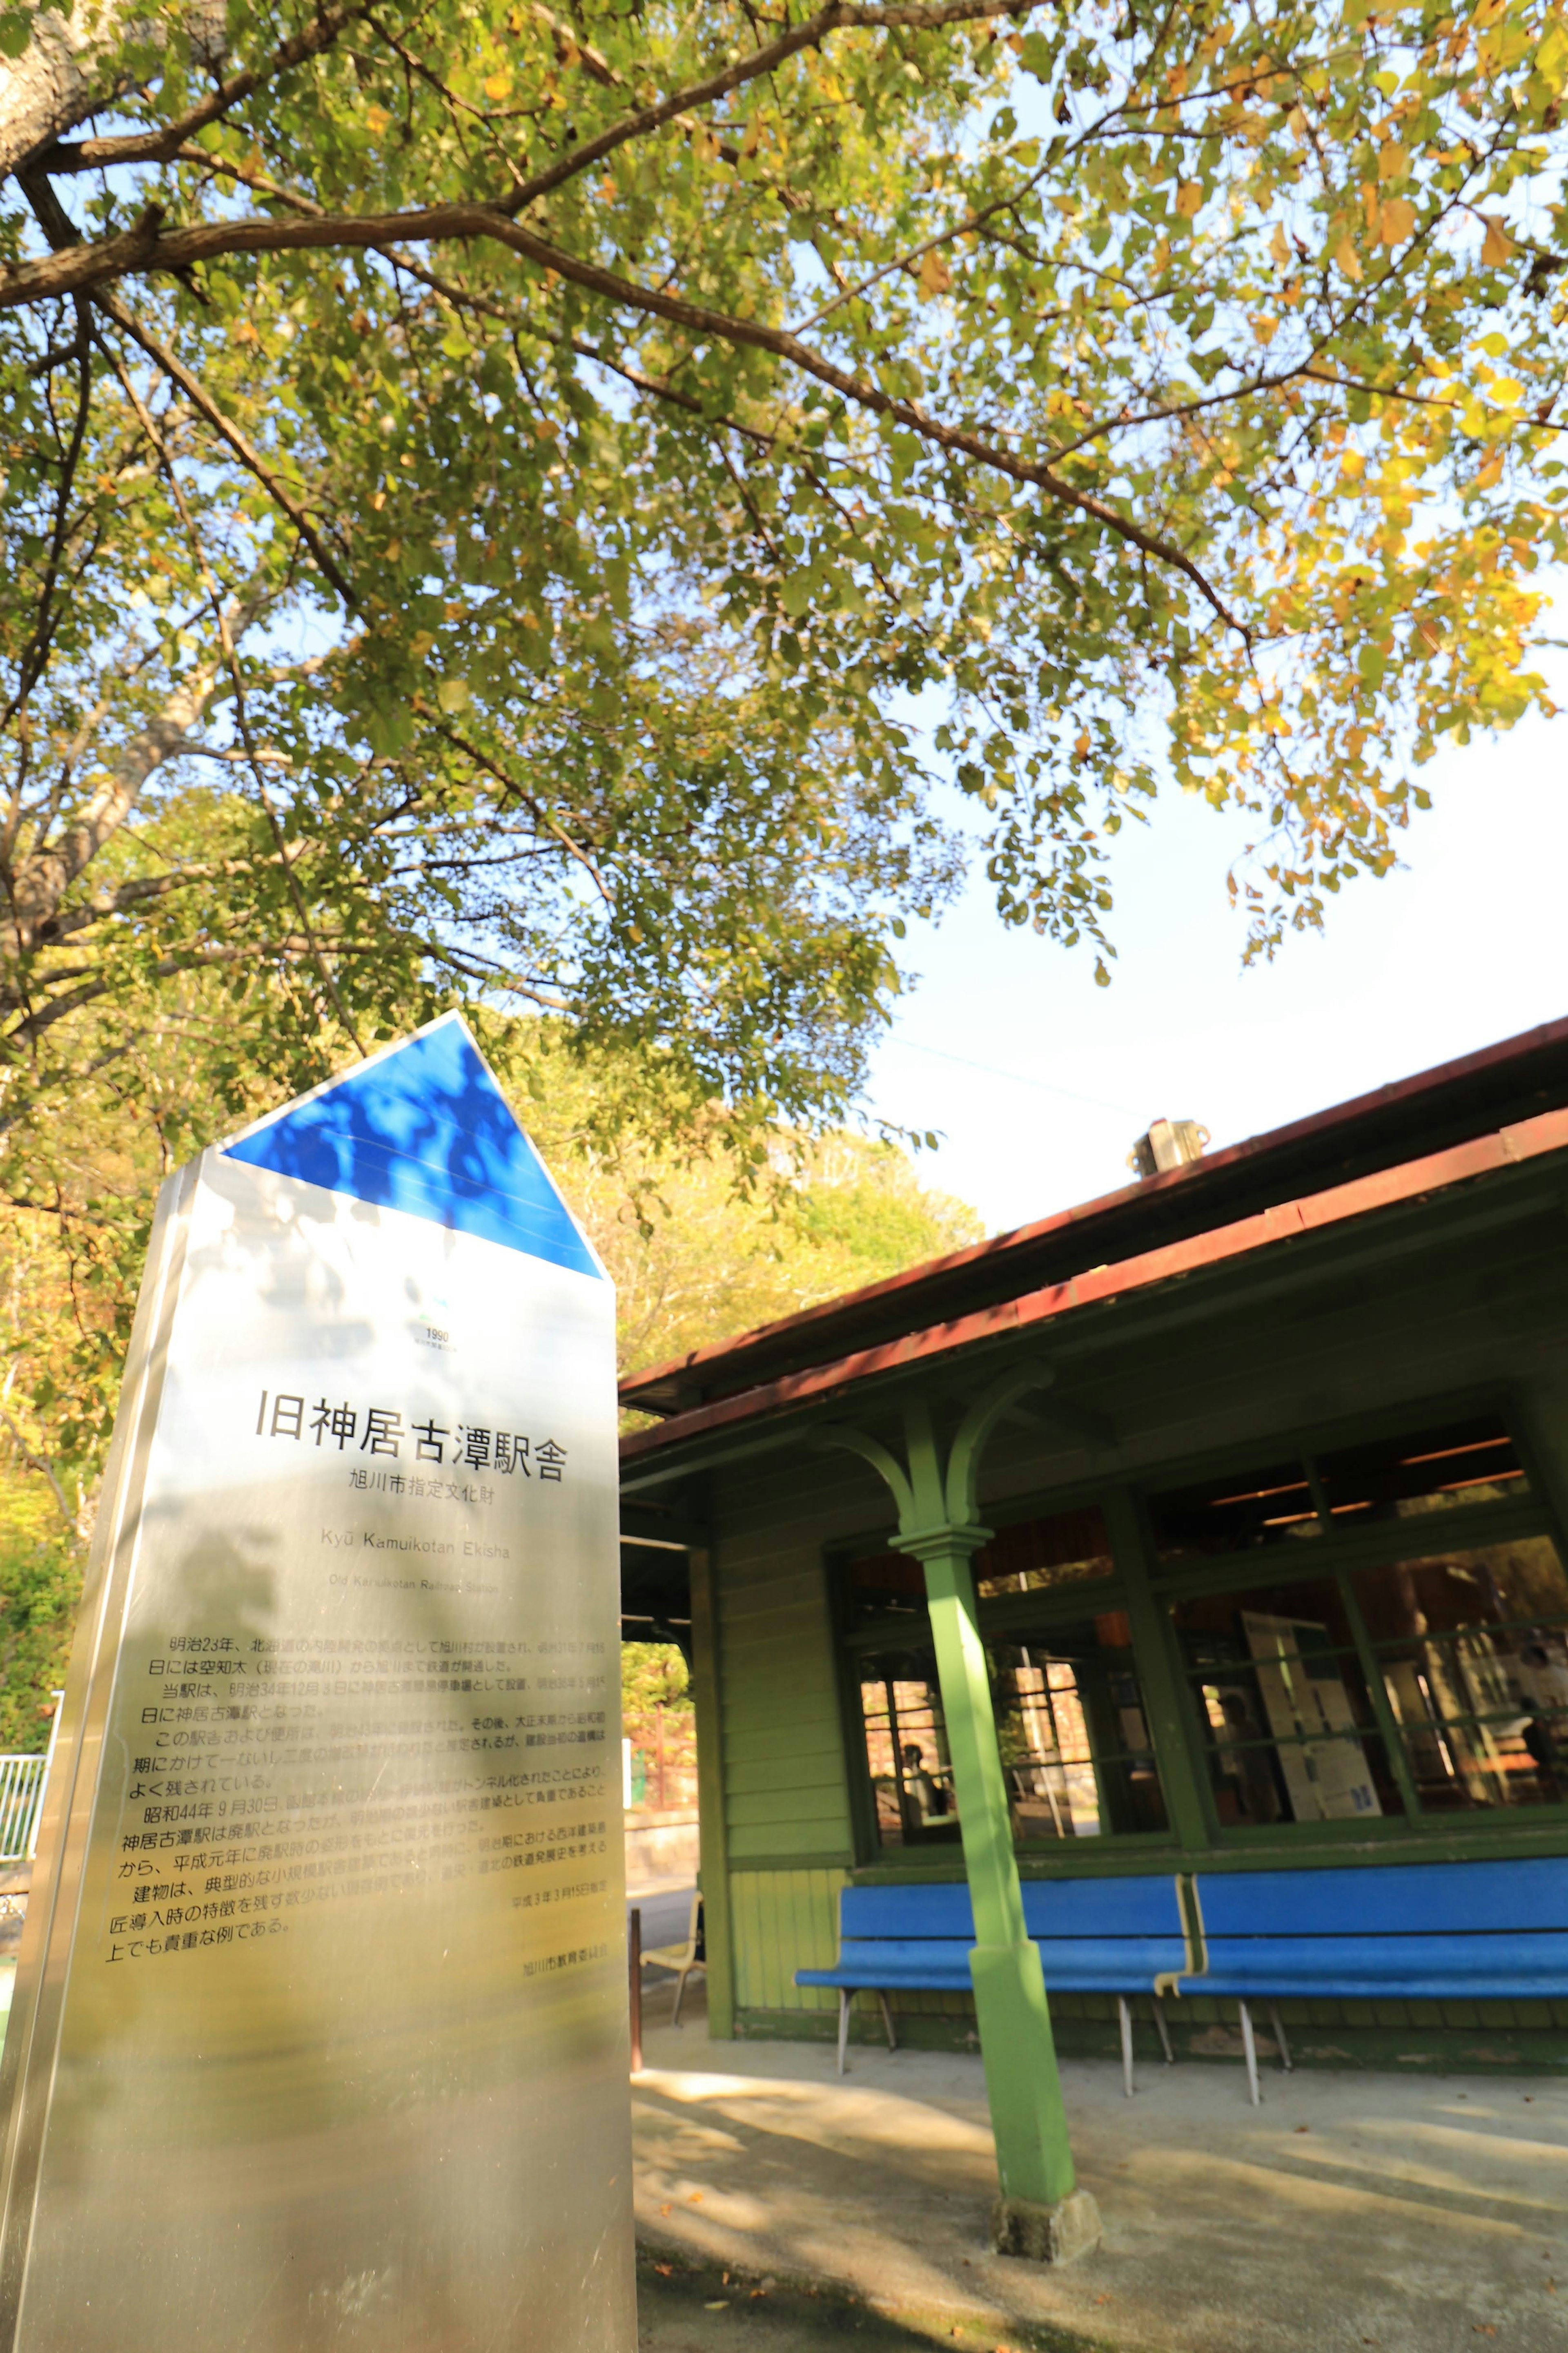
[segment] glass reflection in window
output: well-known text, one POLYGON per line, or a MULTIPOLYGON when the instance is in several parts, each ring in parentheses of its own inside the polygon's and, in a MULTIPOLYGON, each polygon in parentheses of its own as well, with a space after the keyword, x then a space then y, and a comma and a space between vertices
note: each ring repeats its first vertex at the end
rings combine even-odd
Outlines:
POLYGON ((1314 1500, 1304 1465, 1297 1459, 1243 1472, 1237 1472, 1152 1498, 1150 1508, 1161 1559, 1174 1561, 1225 1554, 1315 1536, 1321 1531, 1314 1500))
POLYGON ((1164 1829, 1167 1818, 1132 1661, 1131 1629, 1125 1612, 1110 1611, 1021 1640, 993 1641, 988 1647, 999 1743, 1016 1843, 1164 1829))
POLYGON ((1423 1811, 1446 1812, 1568 1801, 1568 1579, 1552 1542, 1540 1535, 1358 1572, 1355 1586, 1423 1811))
POLYGON ((1205 1733, 1205 1751, 1220 1821, 1238 1827, 1373 1818, 1401 1810, 1338 1587, 1324 1577, 1177 1602, 1172 1611, 1205 1733))
POLYGON ((878 1841, 883 1848, 955 1842, 959 1836, 958 1810, 933 1655, 928 1650, 868 1655, 860 1661, 860 1697, 868 1768, 874 1797, 878 1841))
POLYGON ((1530 1488, 1513 1442, 1502 1422, 1494 1417, 1432 1429, 1399 1439, 1355 1445, 1320 1455, 1318 1464, 1331 1520, 1336 1528, 1420 1515, 1453 1508, 1524 1496, 1530 1488))
POLYGON ((1109 1577, 1115 1573, 1110 1544, 1103 1516, 1099 1507, 1089 1506, 1012 1525, 998 1531, 973 1559, 977 1593, 984 1599, 1049 1587, 1109 1577))
POLYGON ((902 1628, 924 1629, 928 1623, 924 1569, 919 1560, 906 1554, 889 1552, 851 1562, 847 1571, 847 1613, 852 1625, 891 1624, 893 1640, 905 1639, 902 1628))

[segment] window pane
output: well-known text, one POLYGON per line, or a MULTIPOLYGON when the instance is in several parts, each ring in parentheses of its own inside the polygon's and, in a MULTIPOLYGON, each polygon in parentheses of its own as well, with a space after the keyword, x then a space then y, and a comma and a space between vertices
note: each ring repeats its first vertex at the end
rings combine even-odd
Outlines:
POLYGON ((868 1767, 875 1799, 878 1841, 883 1848, 956 1841, 959 1836, 957 1807, 933 1655, 928 1649, 869 1655, 860 1661, 860 1695, 868 1767))
POLYGON ((1209 1771, 1221 1822, 1236 1826, 1371 1818, 1401 1810, 1337 1586, 1324 1577, 1178 1602, 1172 1613, 1205 1729, 1209 1771))
POLYGON ((1260 1470, 1234 1473, 1152 1498, 1150 1506, 1159 1556, 1169 1561, 1206 1556, 1315 1536, 1321 1530, 1305 1469, 1300 1460, 1289 1460, 1260 1470))
POLYGON ((1501 1421, 1493 1417, 1335 1451, 1317 1459, 1333 1524, 1347 1526, 1429 1514, 1439 1510, 1527 1494, 1528 1482, 1512 1441, 1501 1421))
POLYGON ((847 1572, 848 1614, 852 1625, 889 1623, 894 1629, 892 1640, 903 1639, 903 1630, 920 1630, 928 1624, 924 1569, 920 1561, 905 1554, 891 1552, 852 1562, 847 1572))
POLYGON ((974 1556, 973 1568, 979 1595, 989 1598, 1041 1588, 1108 1577, 1115 1573, 1110 1540, 1100 1510, 1094 1506, 1035 1519, 1003 1529, 974 1556))
POLYGON ((1552 1541, 1538 1535, 1506 1544, 1408 1561, 1356 1575, 1357 1598, 1376 1651, 1424 1810, 1438 1812, 1568 1801, 1568 1579, 1552 1541))
POLYGON ((1110 1611, 1019 1641, 994 1641, 988 1646, 999 1746, 1017 1843, 1164 1829, 1166 1815, 1133 1663, 1130 1624, 1124 1611, 1110 1611))

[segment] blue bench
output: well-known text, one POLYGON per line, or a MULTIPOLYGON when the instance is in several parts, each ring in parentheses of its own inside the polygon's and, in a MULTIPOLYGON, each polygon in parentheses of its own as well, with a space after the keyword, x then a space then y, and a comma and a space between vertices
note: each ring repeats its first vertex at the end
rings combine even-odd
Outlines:
MULTIPOLYGON (((1177 1882, 1169 1876, 1028 1881, 1022 1889, 1026 1930, 1039 1947, 1047 1990, 1106 1992, 1118 1997, 1126 2092, 1132 2094, 1131 1997, 1149 1993, 1167 2063, 1173 2057, 1160 1996, 1197 1965, 1186 1936, 1177 1882)), ((833 1968, 796 1970, 797 1986, 833 1988, 839 1991, 838 2073, 844 2073, 851 1999, 858 1989, 878 1994, 889 2049, 898 2047, 886 1994, 892 1990, 972 1991, 969 1953, 974 1942, 973 1914, 966 1883, 846 1887, 840 1892, 839 1957, 833 1968)))
POLYGON ((1277 2001, 1286 1998, 1483 2000, 1568 1999, 1568 1857, 1542 1859, 1198 1874, 1193 1883, 1194 1923, 1201 1942, 1195 1967, 1178 1990, 1237 1999, 1252 2102, 1260 2098, 1250 2002, 1268 2002, 1285 2070, 1292 2065, 1277 2001))

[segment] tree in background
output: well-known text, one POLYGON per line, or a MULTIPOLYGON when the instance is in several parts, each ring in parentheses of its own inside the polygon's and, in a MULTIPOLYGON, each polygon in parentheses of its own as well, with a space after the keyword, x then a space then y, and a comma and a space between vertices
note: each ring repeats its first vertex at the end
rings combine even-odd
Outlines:
POLYGON ((281 1091, 459 993, 560 1012, 590 1045, 655 1045, 673 1108, 722 1104, 731 1132, 840 1117, 894 987, 899 928, 949 885, 908 698, 937 698, 936 746, 978 808, 1002 916, 1106 947, 1106 844, 1163 778, 1256 814, 1258 849, 1236 879, 1264 948, 1358 871, 1384 871, 1436 740, 1546 705, 1529 657, 1544 609, 1535 567, 1562 553, 1563 0, 1152 5, 1144 0, 892 0, 892 5, 593 0, 575 13, 500 0, 87 0, 76 15, 1 10, 0 438, 9 473, 0 603, 0 705, 10 764, 0 837, 0 1118, 94 1082, 153 994, 205 975, 222 995, 237 1056, 281 1091))
MULTIPOLYGON (((159 1035, 156 1019, 103 1079, 108 1105, 42 1105, 13 1138, 11 1164, 26 1188, 0 1206, 0 1748, 45 1746, 48 1694, 60 1682, 156 1189, 162 1176, 222 1131, 204 1056, 191 1052, 193 1038, 215 1051, 198 991, 177 1026, 159 1035)), ((711 1117, 697 1150, 672 1151, 658 1114, 658 1092, 623 1060, 585 1066, 565 1034, 530 1023, 528 1039, 508 1041, 533 1087, 513 1095, 518 1111, 617 1282, 622 1365, 646 1363, 771 1319, 979 1238, 975 1213, 921 1184, 910 1161, 891 1145, 860 1134, 774 1132, 762 1181, 711 1117)), ((271 1107, 263 1086, 252 1081, 245 1115, 271 1107)), ((650 1687, 646 1702, 680 1696, 650 1687)))
MULTIPOLYGON (((86 0, 71 16, 0 5, 0 458, 6 469, 0 617, 0 1184, 39 1310, 9 1401, 24 1450, 90 1475, 140 1236, 160 1166, 447 1003, 466 1000, 507 1083, 523 1086, 548 1018, 595 1077, 585 1174, 637 1227, 684 1153, 694 1220, 716 1170, 767 1185, 775 1155, 840 1122, 896 991, 902 926, 952 889, 957 855, 931 817, 917 709, 977 815, 1002 918, 1109 954, 1108 843, 1163 780, 1254 812, 1258 849, 1234 879, 1261 950, 1358 873, 1385 871, 1436 742, 1550 706, 1531 663, 1568 490, 1557 447, 1568 320, 1562 173, 1568 0, 1154 8, 1139 0, 592 4, 574 15, 513 0, 86 0)), ((730 1308, 675 1248, 647 1281, 648 1330, 730 1308)), ((723 1280, 754 1305, 810 1228, 805 1207, 773 1254, 723 1280)))

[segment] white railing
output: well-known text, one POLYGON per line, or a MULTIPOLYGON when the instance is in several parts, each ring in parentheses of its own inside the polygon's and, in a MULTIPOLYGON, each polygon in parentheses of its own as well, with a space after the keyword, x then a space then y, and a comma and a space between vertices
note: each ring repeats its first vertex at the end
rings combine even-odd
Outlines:
POLYGON ((0 1755, 0 1864, 27 1859, 33 1852, 47 1771, 47 1757, 37 1755, 0 1755))
POLYGON ((30 1860, 36 1852, 45 1792, 55 1753, 63 1693, 55 1693, 55 1714, 47 1754, 0 1755, 0 1865, 30 1860))

